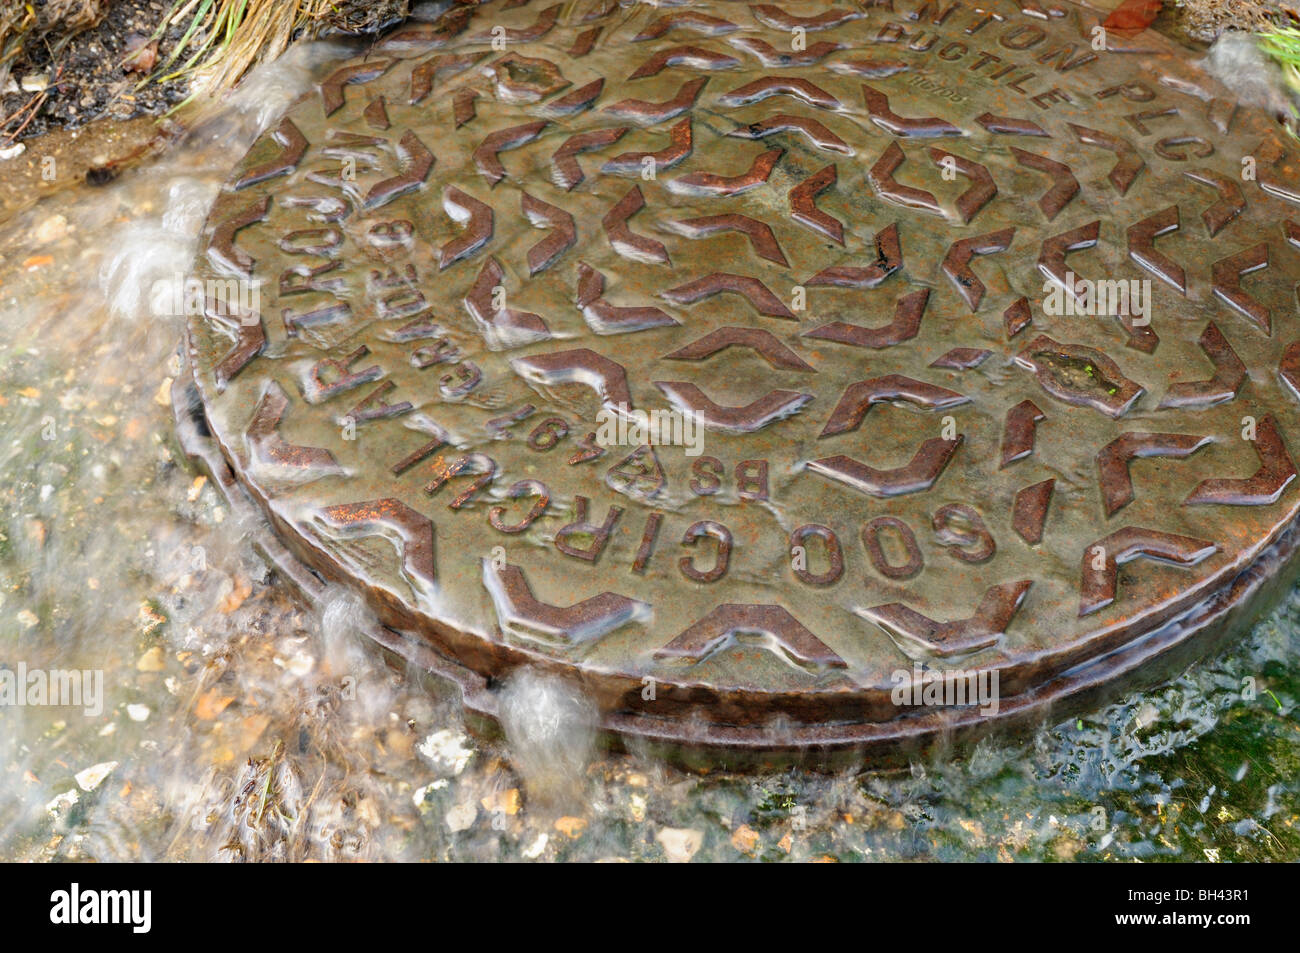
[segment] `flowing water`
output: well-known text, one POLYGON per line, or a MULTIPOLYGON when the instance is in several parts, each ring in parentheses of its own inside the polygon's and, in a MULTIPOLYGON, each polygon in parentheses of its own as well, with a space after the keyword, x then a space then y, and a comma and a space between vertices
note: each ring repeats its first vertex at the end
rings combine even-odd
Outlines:
POLYGON ((340 591, 319 614, 306 611, 276 585, 212 487, 186 467, 171 438, 169 390, 183 318, 155 311, 151 287, 186 272, 209 203, 230 169, 270 119, 350 50, 321 45, 293 49, 166 156, 103 187, 65 191, 0 227, 0 647, 0 669, 90 671, 78 706, 0 706, 0 860, 834 859, 1293 860, 1300 858, 1300 726, 1300 591, 1221 654, 1160 687, 1022 739, 988 742, 896 771, 751 775, 685 773, 648 758, 605 755, 594 747, 590 704, 564 686, 520 672, 503 690, 504 739, 486 742, 468 733, 450 691, 389 665, 358 635, 367 613, 357 598, 340 591))

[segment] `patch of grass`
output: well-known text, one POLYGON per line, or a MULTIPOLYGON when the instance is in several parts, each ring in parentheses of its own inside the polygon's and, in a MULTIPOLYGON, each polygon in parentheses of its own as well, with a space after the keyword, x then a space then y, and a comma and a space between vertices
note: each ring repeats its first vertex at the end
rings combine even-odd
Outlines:
POLYGON ((1280 65, 1287 83, 1293 91, 1300 93, 1300 29, 1293 27, 1281 27, 1260 35, 1260 47, 1280 65))
MULTIPOLYGON (((1279 28, 1260 34, 1260 48, 1280 66, 1284 80, 1294 97, 1300 98, 1300 29, 1288 26, 1279 28)), ((1300 139, 1300 111, 1293 101, 1292 106, 1293 121, 1286 125, 1293 138, 1300 139)))
POLYGON ((294 0, 287 2, 272 0, 177 0, 159 24, 151 40, 161 37, 168 28, 175 25, 184 28, 183 38, 142 84, 188 76, 191 81, 191 99, 198 92, 218 92, 232 86, 251 67, 261 61, 274 59, 282 53, 303 21, 309 22, 330 9, 330 0, 294 0))
POLYGON ((276 59, 296 36, 313 36, 327 28, 344 33, 372 32, 407 16, 409 0, 380 0, 376 2, 341 2, 337 0, 176 0, 151 37, 156 40, 172 27, 183 31, 182 39, 141 85, 184 77, 190 78, 191 96, 202 93, 216 94, 230 88, 254 65, 276 59))
POLYGON ((14 4, 0 8, 0 81, 7 77, 10 66, 20 53, 27 35, 35 27, 37 20, 34 8, 29 4, 14 4))

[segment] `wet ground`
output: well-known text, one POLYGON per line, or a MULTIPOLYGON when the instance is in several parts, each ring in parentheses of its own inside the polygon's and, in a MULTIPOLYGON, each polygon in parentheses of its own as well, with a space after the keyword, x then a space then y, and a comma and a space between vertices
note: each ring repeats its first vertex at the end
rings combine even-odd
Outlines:
POLYGON ((1174 682, 1026 738, 989 743, 887 773, 687 774, 652 760, 593 753, 582 701, 543 683, 511 686, 509 740, 483 742, 467 732, 451 693, 388 665, 358 636, 360 608, 342 592, 320 616, 304 612, 269 576, 214 490, 184 466, 172 440, 168 390, 183 318, 152 313, 149 288, 187 270, 203 218, 219 184, 262 126, 318 73, 347 53, 337 46, 298 50, 239 94, 227 113, 166 155, 99 187, 82 186, 51 196, 0 227, 0 465, 4 521, 0 525, 0 667, 102 671, 103 705, 0 707, 0 860, 764 859, 829 860, 1300 860, 1300 591, 1217 658, 1203 661, 1174 682))

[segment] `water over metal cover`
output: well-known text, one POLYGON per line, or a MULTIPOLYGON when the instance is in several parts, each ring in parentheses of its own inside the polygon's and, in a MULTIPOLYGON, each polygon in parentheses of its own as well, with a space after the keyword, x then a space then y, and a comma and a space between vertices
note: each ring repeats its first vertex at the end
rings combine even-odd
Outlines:
POLYGON ((654 740, 748 749, 880 748, 958 728, 1023 718, 1153 663, 1231 619, 1291 557, 1299 504, 1294 457, 1300 420, 1300 163, 1268 117, 1250 112, 1155 33, 1098 38, 1099 13, 1070 3, 644 4, 539 2, 457 8, 436 23, 407 27, 329 77, 253 146, 217 200, 203 236, 197 277, 261 282, 256 302, 213 282, 187 343, 203 415, 228 469, 301 562, 362 592, 406 653, 461 682, 470 708, 493 713, 492 681, 524 663, 583 682, 613 731, 654 740), (998 690, 997 706, 959 704, 958 686, 998 690))

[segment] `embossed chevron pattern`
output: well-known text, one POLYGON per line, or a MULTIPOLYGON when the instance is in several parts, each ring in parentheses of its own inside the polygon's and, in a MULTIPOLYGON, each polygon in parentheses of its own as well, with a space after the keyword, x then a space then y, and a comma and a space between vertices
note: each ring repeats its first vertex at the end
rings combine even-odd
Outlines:
POLYGON ((805 664, 842 668, 847 663, 780 605, 720 605, 712 612, 679 634, 655 654, 661 657, 676 657, 698 662, 717 649, 726 641, 742 633, 762 633, 774 639, 777 648, 805 664))
POLYGON ((1111 516, 1134 499, 1134 491, 1129 465, 1134 458, 1165 457, 1180 459, 1188 457, 1212 441, 1209 437, 1196 435, 1129 432, 1118 437, 1100 450, 1097 459, 1100 487, 1107 516, 1111 516))
POLYGON ((644 124, 657 124, 677 117, 688 111, 696 102, 701 92, 708 83, 708 76, 684 81, 675 96, 660 102, 652 102, 636 99, 627 99, 604 107, 604 111, 614 116, 644 124))
POLYGON ((817 195, 834 185, 837 180, 837 167, 832 164, 823 168, 789 192, 789 202, 791 218, 803 225, 830 238, 840 245, 844 244, 842 222, 820 209, 815 205, 817 195))
POLYGON ((714 273, 662 292, 661 297, 680 305, 690 305, 718 294, 728 293, 737 295, 747 300, 760 315, 791 320, 798 320, 787 306, 758 279, 752 276, 721 273, 714 273))
POLYGON ((521 210, 533 225, 551 229, 551 234, 530 248, 526 254, 530 278, 554 264, 577 240, 576 224, 571 214, 561 208, 542 201, 525 192, 521 196, 521 210))
POLYGON ((1126 194, 1140 173, 1145 167, 1145 163, 1131 143, 1126 140, 1108 133, 1070 123, 1070 127, 1081 143, 1108 150, 1116 154, 1117 161, 1107 177, 1111 184, 1120 195, 1126 194))
POLYGON ((1212 280, 1214 294, 1252 321, 1265 334, 1272 334, 1272 310, 1242 287, 1242 277, 1269 267, 1270 252, 1268 242, 1262 242, 1215 262, 1212 266, 1212 280))
POLYGON ((1185 567, 1193 567, 1218 550, 1216 543, 1148 528, 1128 526, 1109 534, 1084 549, 1079 613, 1080 617, 1099 611, 1116 600, 1118 589, 1119 566, 1136 558, 1155 559, 1185 567))
POLYGON ((669 263, 669 257, 667 249, 662 242, 633 232, 628 222, 630 218, 645 207, 645 199, 639 186, 633 186, 606 214, 602 220, 602 224, 611 245, 619 254, 629 259, 652 263, 669 263))
POLYGON ((994 645, 1003 636, 1032 585, 1030 579, 995 586, 986 591, 975 611, 970 617, 961 620, 939 623, 901 603, 882 605, 861 611, 864 616, 881 625, 924 652, 942 657, 965 654, 994 645))
POLYGON ((499 130, 486 136, 473 154, 474 161, 480 173, 489 183, 494 185, 500 182, 507 174, 499 156, 500 152, 511 149, 516 149, 536 139, 548 122, 547 120, 539 120, 499 130))
POLYGON ((439 269, 444 269, 482 249, 492 238, 495 218, 492 208, 455 187, 448 187, 443 194, 443 206, 448 215, 465 226, 461 235, 443 245, 439 252, 439 269))
POLYGON ((504 269, 496 258, 489 258, 474 284, 464 298, 466 308, 482 329, 491 347, 513 347, 550 337, 550 331, 545 321, 539 315, 498 305, 496 289, 501 288, 505 275, 504 269))
POLYGON ((1248 377, 1246 367, 1215 323, 1210 321, 1206 326, 1198 341, 1199 346, 1214 368, 1214 375, 1208 380, 1173 384, 1167 391, 1160 404, 1160 408, 1173 407, 1206 406, 1234 399, 1248 377))
POLYGON ((1079 193, 1079 183, 1067 164, 1011 146, 1011 153, 1021 165, 1045 174, 1050 177, 1053 183, 1050 189, 1041 196, 1038 202, 1039 207, 1048 221, 1052 221, 1070 202, 1079 193))
POLYGON ((677 165, 690 155, 693 141, 691 120, 687 118, 674 125, 668 132, 670 143, 662 149, 655 151, 623 153, 607 161, 602 168, 602 172, 625 175, 636 175, 650 169, 656 173, 677 165))
POLYGON ((334 529, 350 533, 395 533, 402 541, 402 563, 407 572, 426 586, 436 583, 435 535, 434 526, 430 520, 398 499, 387 498, 374 500, 333 505, 324 508, 318 513, 324 523, 334 529))
POLYGON ((688 68, 712 72, 734 68, 739 65, 739 61, 727 54, 712 51, 688 45, 683 45, 664 50, 651 56, 627 77, 633 80, 657 75, 668 67, 688 68))
POLYGON ((784 153, 784 149, 774 149, 762 153, 755 158, 748 171, 742 174, 731 176, 710 172, 695 172, 679 176, 669 182, 669 188, 678 192, 710 195, 727 196, 742 194, 767 182, 776 164, 784 153))
POLYGON ((679 381, 655 381, 656 385, 674 406, 697 416, 703 426, 713 429, 737 433, 749 433, 763 428, 776 421, 791 416, 812 398, 811 394, 776 389, 744 406, 724 406, 712 401, 696 384, 679 381))
POLYGON ((894 346, 915 337, 919 332, 930 293, 926 288, 898 299, 893 320, 887 325, 871 328, 844 322, 833 322, 806 332, 806 337, 830 341, 859 347, 881 349, 894 346))
POLYGON ((239 190, 263 182, 273 177, 286 174, 294 170, 307 150, 309 143, 292 119, 285 117, 269 135, 281 150, 277 155, 246 170, 233 182, 232 189, 239 190))
POLYGON ((450 54, 438 54, 412 68, 411 74, 408 103, 413 106, 421 103, 432 91, 434 84, 468 69, 483 58, 481 53, 471 53, 458 55, 450 54))
POLYGON ((1155 249, 1154 244, 1156 238, 1177 231, 1181 225, 1178 207, 1174 204, 1129 227, 1128 232, 1128 249, 1130 257, 1148 271, 1167 282, 1181 293, 1186 294, 1186 269, 1171 258, 1155 249))
POLYGON ((692 238, 705 238, 723 232, 739 232, 747 237, 752 249, 759 257, 783 266, 789 264, 770 225, 742 214, 724 214, 678 220, 672 224, 680 233, 692 238))
POLYGON ((942 216, 943 210, 935 197, 931 192, 901 184, 895 179, 894 174, 906 161, 906 156, 897 143, 890 143, 881 156, 868 172, 868 179, 879 196, 884 200, 906 207, 942 216))
POLYGON ((603 275, 584 262, 578 264, 578 286, 576 303, 596 333, 603 334, 621 333, 678 324, 673 318, 658 308, 651 306, 616 306, 604 298, 605 280, 603 275))
POLYGON ((889 375, 851 384, 845 391, 819 436, 823 438, 857 429, 873 405, 885 401, 904 400, 930 410, 945 409, 968 402, 969 398, 946 388, 898 375, 889 375))
POLYGON ((970 261, 976 255, 988 255, 1006 251, 1014 237, 1015 229, 1010 227, 996 232, 957 241, 950 248, 941 267, 944 272, 954 284, 972 312, 977 312, 987 288, 970 267, 970 261))
POLYGON ((872 121, 884 131, 901 138, 915 137, 926 138, 962 135, 962 131, 951 123, 938 117, 906 118, 899 115, 890 108, 888 96, 865 83, 862 88, 863 97, 872 121))
POLYGON ((1202 211, 1201 217, 1210 236, 1215 236, 1246 209, 1246 202, 1241 188, 1237 181, 1211 169, 1192 169, 1184 172, 1185 176, 1192 181, 1211 187, 1218 193, 1218 199, 1202 211))
POLYGON ((808 116, 785 113, 777 113, 745 126, 732 130, 728 135, 740 138, 761 140, 776 134, 798 132, 812 145, 820 150, 850 156, 854 154, 852 148, 842 139, 821 122, 808 116))
POLYGON ((596 638, 630 621, 648 616, 651 608, 648 604, 619 594, 605 592, 565 607, 556 606, 539 600, 535 597, 521 568, 508 564, 499 569, 495 568, 491 560, 485 559, 483 563, 484 584, 494 597, 502 627, 519 626, 572 642, 596 638))
POLYGON ((790 370, 815 371, 813 367, 783 343, 771 332, 766 329, 730 326, 718 329, 664 356, 665 359, 695 361, 704 360, 726 349, 733 347, 750 349, 767 361, 773 368, 790 370))
POLYGON ((1043 275, 1060 285, 1072 296, 1078 297, 1075 285, 1067 280, 1067 273, 1073 273, 1072 269, 1067 267, 1066 256, 1072 253, 1095 247, 1100 237, 1100 219, 1063 233, 1045 238, 1042 245, 1038 266, 1043 275))
POLYGON ((1295 464, 1288 451, 1274 415, 1268 414, 1259 420, 1257 435, 1251 442, 1261 464, 1252 477, 1237 479, 1210 479, 1198 484, 1185 501, 1186 505, 1207 504, 1218 504, 1238 506, 1254 506, 1267 505, 1276 501, 1285 489, 1298 476, 1295 464))
POLYGON ((955 200, 955 207, 963 223, 969 223, 976 214, 996 196, 998 189, 987 167, 936 147, 930 147, 929 153, 934 162, 941 166, 950 166, 963 176, 973 181, 971 186, 955 200))
POLYGON ((335 459, 327 449, 293 444, 284 437, 280 428, 289 405, 289 397, 277 384, 271 384, 266 390, 254 411, 245 433, 253 460, 262 465, 296 470, 309 475, 312 479, 341 471, 335 459))
POLYGON ((618 141, 627 131, 627 127, 617 127, 598 130, 569 137, 552 156, 552 177, 556 184, 566 190, 571 190, 581 183, 585 177, 576 157, 577 155, 602 149, 618 141))

